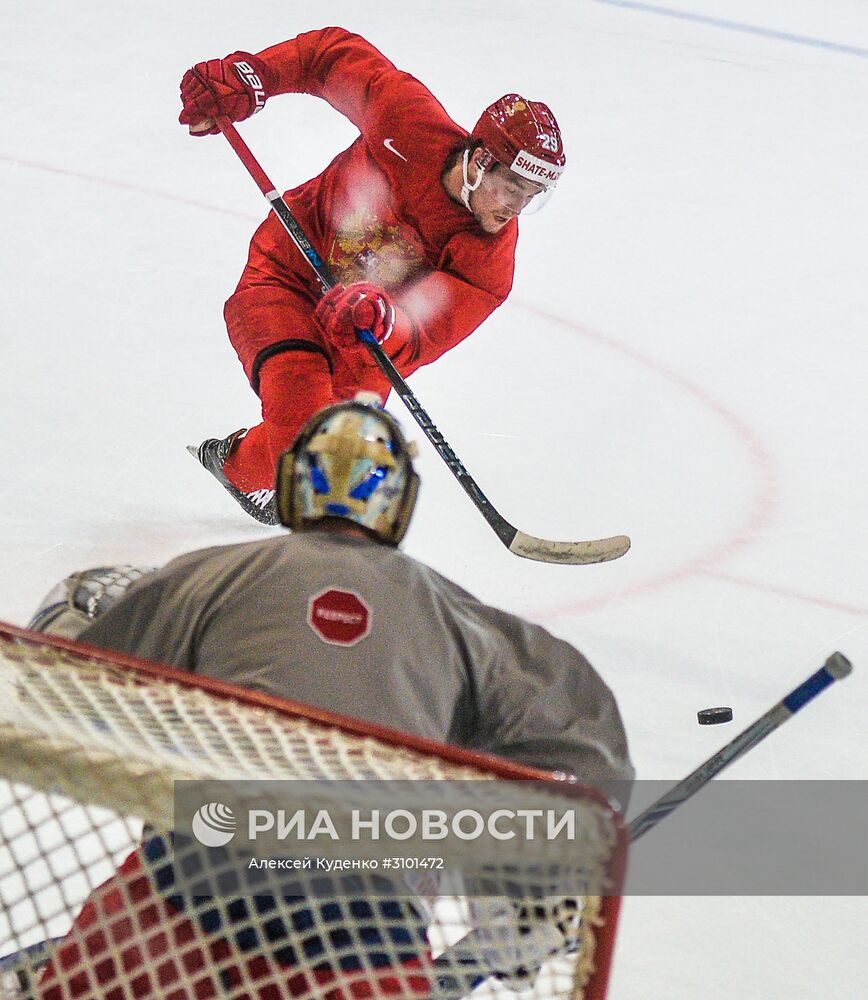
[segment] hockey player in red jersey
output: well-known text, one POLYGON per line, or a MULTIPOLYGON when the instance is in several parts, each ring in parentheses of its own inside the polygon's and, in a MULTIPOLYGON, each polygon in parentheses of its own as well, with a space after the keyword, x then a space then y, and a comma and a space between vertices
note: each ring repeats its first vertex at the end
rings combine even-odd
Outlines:
POLYGON ((518 215, 531 204, 539 204, 554 187, 566 163, 559 126, 546 104, 507 94, 486 109, 470 134, 451 120, 435 97, 417 79, 399 70, 368 41, 339 27, 308 32, 256 54, 242 52, 197 64, 182 77, 180 121, 196 136, 216 134, 215 117, 240 121, 260 110, 269 98, 290 92, 320 96, 357 126, 361 135, 316 177, 285 194, 286 202, 341 284, 321 297, 317 279, 276 218, 270 216, 255 232, 243 274, 224 311, 229 336, 262 407, 262 422, 252 429, 205 441, 193 451, 250 515, 266 523, 277 523, 273 500, 275 462, 314 411, 365 388, 386 397, 390 386, 356 335, 356 328, 370 328, 403 376, 431 362, 468 336, 505 300, 512 286, 518 215))

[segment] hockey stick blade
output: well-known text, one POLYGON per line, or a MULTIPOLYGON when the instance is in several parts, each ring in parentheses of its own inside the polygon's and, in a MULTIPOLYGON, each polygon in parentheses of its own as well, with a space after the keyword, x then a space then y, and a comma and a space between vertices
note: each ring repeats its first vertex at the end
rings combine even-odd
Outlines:
POLYGON ((378 365, 424 434, 443 460, 447 467, 504 545, 515 555, 537 561, 567 565, 580 565, 613 560, 622 556, 629 550, 631 543, 629 537, 622 535, 597 540, 561 541, 539 538, 520 531, 511 524, 496 510, 422 406, 418 402, 403 377, 369 331, 360 331, 359 336, 368 347, 378 365))
MULTIPOLYGON (((624 555, 630 548, 630 538, 622 535, 596 540, 565 542, 543 539, 523 533, 507 522, 493 506, 456 455, 382 347, 370 331, 358 331, 359 338, 366 346, 374 360, 423 432, 477 508, 509 551, 518 556, 536 561, 568 565, 582 565, 614 560, 624 555)), ((216 124, 268 202, 272 210, 317 277, 324 292, 335 286, 336 279, 307 236, 290 209, 231 122, 225 117, 216 118, 216 124)))
POLYGON ((514 555, 537 561, 570 565, 582 565, 610 561, 621 557, 630 549, 631 543, 629 536, 619 535, 596 540, 576 541, 557 541, 540 538, 516 530, 514 539, 506 546, 514 555))

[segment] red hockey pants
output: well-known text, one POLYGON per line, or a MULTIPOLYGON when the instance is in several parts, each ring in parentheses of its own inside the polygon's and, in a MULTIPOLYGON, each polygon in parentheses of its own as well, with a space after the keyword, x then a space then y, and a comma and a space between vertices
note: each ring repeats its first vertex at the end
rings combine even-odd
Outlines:
POLYGON ((276 460, 290 446, 302 427, 315 412, 336 401, 352 398, 359 390, 377 391, 384 403, 391 386, 363 348, 348 357, 333 355, 314 316, 314 302, 302 284, 294 289, 282 284, 253 284, 246 271, 239 288, 226 304, 224 313, 231 342, 262 405, 262 422, 251 429, 233 450, 223 469, 230 480, 245 492, 274 488, 276 460))

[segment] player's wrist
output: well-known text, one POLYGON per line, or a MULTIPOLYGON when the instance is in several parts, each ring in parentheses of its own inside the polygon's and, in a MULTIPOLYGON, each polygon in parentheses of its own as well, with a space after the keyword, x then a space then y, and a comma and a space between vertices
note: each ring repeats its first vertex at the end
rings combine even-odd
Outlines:
POLYGON ((276 87, 276 76, 266 62, 258 56, 244 51, 238 51, 226 57, 225 61, 231 65, 241 84, 246 92, 249 103, 249 111, 245 117, 249 117, 261 110, 264 106, 267 99, 274 94, 276 87))
POLYGON ((396 304, 395 313, 395 321, 387 339, 381 342, 385 352, 393 362, 413 343, 412 326, 406 314, 396 304))

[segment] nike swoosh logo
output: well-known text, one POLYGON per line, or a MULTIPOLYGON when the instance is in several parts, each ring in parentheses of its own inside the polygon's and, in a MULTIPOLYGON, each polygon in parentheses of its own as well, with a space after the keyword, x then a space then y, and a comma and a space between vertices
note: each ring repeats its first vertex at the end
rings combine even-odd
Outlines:
POLYGON ((405 156, 393 147, 393 140, 390 138, 385 138, 383 142, 384 145, 388 150, 396 155, 406 162, 409 162, 405 156))

